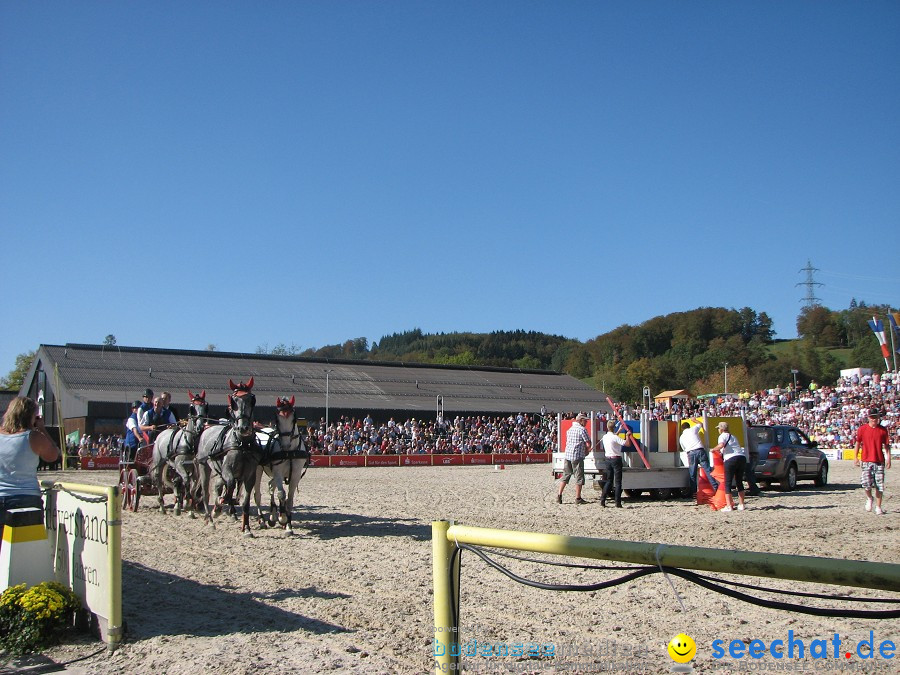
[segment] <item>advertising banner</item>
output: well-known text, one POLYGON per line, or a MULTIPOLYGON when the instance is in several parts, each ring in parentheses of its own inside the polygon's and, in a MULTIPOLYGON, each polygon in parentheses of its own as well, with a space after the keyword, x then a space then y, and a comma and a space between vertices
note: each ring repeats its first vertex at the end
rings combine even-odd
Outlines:
POLYGON ((436 454, 432 456, 432 465, 436 466, 463 465, 463 456, 456 454, 436 454))
POLYGON ((365 466, 366 460, 366 456, 362 455, 355 455, 351 456, 343 455, 337 455, 333 456, 329 456, 329 467, 360 467, 365 466))
POLYGON ((79 457, 81 470, 99 470, 118 469, 119 465, 119 457, 99 456, 97 457, 79 457))
POLYGON ((45 522, 57 581, 70 587, 81 600, 84 606, 97 617, 102 637, 109 644, 119 643, 122 634, 121 611, 121 532, 120 509, 117 487, 103 487, 43 481, 41 486, 46 489, 45 522))
POLYGON ((375 467, 394 467, 399 466, 399 456, 395 455, 370 455, 366 457, 366 466, 375 467))
POLYGON ((400 455, 400 462, 401 466, 431 466, 432 462, 432 455, 400 455))
MULTIPOLYGON (((441 466, 550 463, 552 457, 551 453, 510 453, 482 454, 450 454, 382 455, 311 455, 310 467, 385 467, 408 466, 441 466)), ((103 465, 83 466, 83 468, 95 468, 100 469, 117 468, 119 464, 115 463, 109 466, 103 465)), ((99 459, 117 459, 115 458, 93 458, 94 462, 99 459)))

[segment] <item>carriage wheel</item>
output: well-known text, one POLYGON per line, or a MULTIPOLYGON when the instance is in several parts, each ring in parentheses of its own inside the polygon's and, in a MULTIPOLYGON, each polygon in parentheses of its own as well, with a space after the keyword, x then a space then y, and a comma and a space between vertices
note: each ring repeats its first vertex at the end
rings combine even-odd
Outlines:
POLYGON ((128 471, 126 492, 127 494, 127 500, 126 505, 132 512, 137 511, 139 505, 140 495, 140 490, 137 471, 133 468, 128 471))
POLYGON ((128 471, 126 467, 121 467, 119 475, 119 481, 118 485, 121 498, 121 507, 124 509, 128 508, 127 485, 127 479, 128 471))

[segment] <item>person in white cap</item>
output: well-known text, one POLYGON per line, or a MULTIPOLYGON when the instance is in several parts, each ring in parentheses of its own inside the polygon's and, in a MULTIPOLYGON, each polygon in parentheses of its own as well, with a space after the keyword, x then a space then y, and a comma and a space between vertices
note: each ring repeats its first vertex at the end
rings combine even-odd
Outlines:
POLYGON ((725 468, 724 489, 726 505, 721 511, 729 512, 734 510, 734 502, 731 492, 732 478, 737 486, 739 501, 737 510, 745 510, 743 478, 747 463, 747 454, 745 449, 740 445, 735 437, 730 433, 727 422, 720 422, 717 427, 720 433, 717 446, 711 452, 722 453, 725 468))
POLYGON ((587 503, 581 496, 584 480, 584 455, 591 450, 591 440, 583 424, 588 419, 584 413, 578 413, 566 435, 566 445, 563 476, 560 480, 557 498, 557 503, 562 503, 562 494, 571 477, 575 475, 575 504, 583 504, 587 503))

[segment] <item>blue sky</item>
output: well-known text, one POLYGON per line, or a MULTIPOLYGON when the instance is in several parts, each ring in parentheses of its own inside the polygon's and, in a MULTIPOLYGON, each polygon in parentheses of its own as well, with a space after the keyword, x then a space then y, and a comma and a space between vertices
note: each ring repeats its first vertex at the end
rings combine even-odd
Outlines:
POLYGON ((702 306, 749 307, 769 313, 779 337, 794 337, 808 259, 816 269, 816 296, 834 310, 854 299, 900 305, 900 271, 897 267, 900 180, 900 2, 319 2, 0 2, 0 229, 6 327, 0 334, 0 375, 11 369, 15 356, 42 343, 99 342, 110 332, 124 345, 254 352, 260 345, 292 344, 302 349, 419 328, 426 332, 534 330, 587 340, 621 325, 702 306))

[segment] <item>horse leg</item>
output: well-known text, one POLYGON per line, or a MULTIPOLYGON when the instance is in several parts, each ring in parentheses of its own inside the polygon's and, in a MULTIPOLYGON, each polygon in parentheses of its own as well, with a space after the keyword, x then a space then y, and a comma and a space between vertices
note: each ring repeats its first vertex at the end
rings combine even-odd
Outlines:
POLYGON ((293 468, 290 475, 286 506, 286 515, 287 517, 285 525, 286 530, 289 535, 293 535, 292 520, 293 502, 302 472, 302 469, 293 468))
MULTIPOLYGON (((275 492, 277 493, 278 513, 278 524, 284 527, 286 520, 285 516, 287 507, 287 495, 285 489, 285 481, 283 476, 279 476, 279 479, 275 486, 275 492)), ((290 477, 290 468, 288 477, 290 477)))
POLYGON ((186 486, 188 482, 181 459, 176 456, 174 469, 176 473, 175 484, 175 499, 174 512, 176 516, 180 516, 184 506, 186 486))
POLYGON ((246 534, 249 537, 254 537, 249 523, 251 494, 253 490, 253 483, 256 474, 255 467, 244 467, 244 474, 241 482, 243 487, 242 512, 242 523, 241 532, 246 534))
POLYGON ((258 465, 255 472, 255 476, 254 489, 253 493, 257 511, 257 522, 259 527, 261 528, 265 527, 261 503, 261 484, 263 473, 263 467, 258 465))
POLYGON ((199 489, 201 498, 201 502, 205 513, 204 523, 209 522, 215 530, 215 524, 213 520, 213 514, 209 504, 209 491, 212 471, 208 464, 204 463, 199 463, 199 489))
POLYGON ((165 513, 164 492, 164 488, 162 475, 166 465, 164 461, 160 464, 155 464, 152 469, 152 481, 157 491, 160 513, 164 515, 165 513))
POLYGON ((279 463, 272 466, 272 470, 271 477, 268 484, 270 501, 267 519, 269 527, 274 527, 277 523, 277 519, 276 515, 278 508, 275 495, 279 485, 283 482, 282 473, 282 464, 279 463))
POLYGON ((180 463, 183 476, 184 484, 184 490, 185 504, 182 506, 188 508, 192 519, 196 519, 195 509, 194 488, 194 484, 196 480, 196 466, 193 460, 186 459, 180 463))
POLYGON ((222 505, 226 512, 236 518, 236 510, 234 504, 234 495, 236 483, 233 463, 228 461, 227 455, 222 465, 222 475, 221 477, 224 482, 224 493, 222 499, 222 505))

